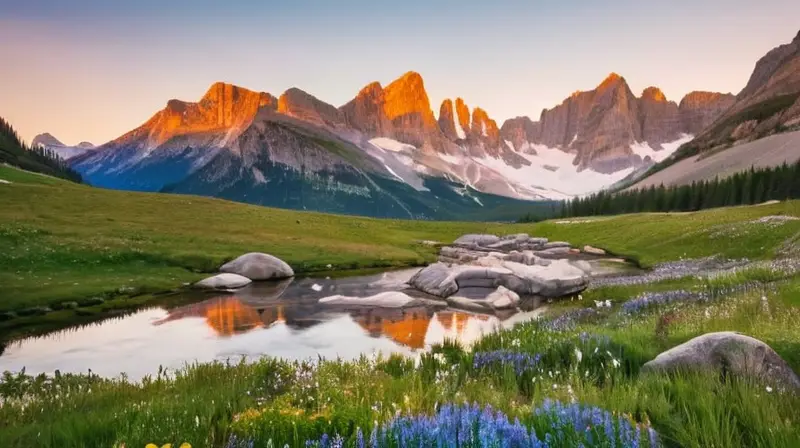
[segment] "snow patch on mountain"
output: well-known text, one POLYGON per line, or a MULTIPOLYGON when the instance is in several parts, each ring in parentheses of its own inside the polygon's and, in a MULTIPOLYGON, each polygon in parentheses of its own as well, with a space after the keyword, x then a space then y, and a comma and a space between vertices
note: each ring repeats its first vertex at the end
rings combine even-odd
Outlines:
POLYGON ((397 152, 411 151, 415 151, 417 149, 412 145, 406 144, 392 139, 384 137, 372 138, 374 139, 369 140, 369 143, 383 150, 397 152))
POLYGON ((658 150, 654 149, 646 142, 637 142, 631 146, 632 151, 644 159, 646 157, 650 157, 655 162, 660 162, 666 159, 678 149, 682 145, 692 140, 694 136, 687 134, 683 134, 680 138, 672 142, 662 144, 662 149, 658 150))
POLYGON ((510 181, 527 186, 539 191, 541 195, 551 199, 562 199, 566 196, 579 196, 600 190, 624 178, 632 172, 633 168, 626 169, 612 174, 603 174, 589 169, 579 172, 573 162, 576 155, 542 145, 535 144, 530 146, 537 154, 519 154, 530 161, 532 165, 515 168, 508 165, 501 159, 486 157, 478 160, 478 162, 498 172, 510 181))

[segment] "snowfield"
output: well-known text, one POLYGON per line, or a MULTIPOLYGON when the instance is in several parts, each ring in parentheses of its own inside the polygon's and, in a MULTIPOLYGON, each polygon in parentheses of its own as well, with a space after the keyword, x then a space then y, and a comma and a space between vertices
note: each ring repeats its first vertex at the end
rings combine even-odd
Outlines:
MULTIPOLYGON (((574 162, 576 155, 557 148, 551 148, 544 145, 526 143, 516 152, 511 141, 504 141, 507 147, 529 161, 530 165, 517 168, 510 166, 501 158, 485 157, 479 158, 468 155, 465 149, 462 154, 421 154, 416 147, 388 138, 374 138, 370 143, 408 168, 418 174, 440 175, 482 192, 529 200, 540 200, 544 199, 561 200, 593 193, 622 180, 633 172, 633 167, 610 174, 604 174, 588 169, 579 172, 574 162)), ((682 145, 692 139, 692 135, 683 135, 679 140, 663 144, 661 150, 654 149, 647 142, 637 142, 631 146, 633 153, 643 158, 648 157, 655 162, 664 160, 682 145)), ((398 172, 380 156, 388 172, 402 181, 408 183, 408 176, 398 172)))

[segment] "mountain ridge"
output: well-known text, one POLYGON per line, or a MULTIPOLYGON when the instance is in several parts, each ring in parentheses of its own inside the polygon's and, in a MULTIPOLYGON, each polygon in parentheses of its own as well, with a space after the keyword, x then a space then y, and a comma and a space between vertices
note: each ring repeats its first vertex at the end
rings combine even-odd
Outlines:
POLYGON ((222 82, 214 82, 197 102, 172 99, 142 125, 88 153, 72 158, 70 163, 93 184, 109 188, 201 194, 291 208, 314 208, 343 213, 353 209, 380 216, 423 217, 454 216, 430 203, 431 190, 459 196, 448 204, 458 209, 465 203, 478 208, 495 196, 521 200, 558 199, 613 183, 626 175, 627 171, 671 150, 662 146, 684 136, 673 129, 683 122, 674 115, 680 109, 656 88, 645 89, 644 100, 634 96, 624 78, 613 72, 592 91, 574 93, 560 105, 543 112, 538 123, 522 116, 499 124, 480 106, 469 107, 463 98, 443 99, 436 117, 421 74, 410 70, 384 87, 378 82, 367 83, 353 98, 338 108, 294 86, 277 96, 222 82), (650 142, 642 140, 642 130, 659 129, 666 118, 673 120, 668 132, 650 142), (588 175, 593 180, 584 186, 576 181, 588 175), (653 106, 639 110, 644 101, 653 106), (294 196, 292 189, 306 193, 294 196))

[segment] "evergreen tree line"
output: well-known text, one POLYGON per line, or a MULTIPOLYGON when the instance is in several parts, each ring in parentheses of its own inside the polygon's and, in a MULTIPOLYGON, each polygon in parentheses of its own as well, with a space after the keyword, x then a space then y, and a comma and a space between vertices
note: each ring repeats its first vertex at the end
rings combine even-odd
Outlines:
POLYGON ((82 179, 80 174, 74 170, 55 152, 40 146, 30 147, 22 140, 14 128, 0 116, 0 163, 4 163, 31 171, 46 174, 80 183, 82 179))
POLYGON ((800 160, 792 165, 784 164, 777 167, 758 169, 753 168, 722 179, 718 177, 709 181, 694 182, 689 185, 665 187, 661 186, 615 193, 603 191, 586 197, 573 199, 562 203, 560 217, 568 217, 648 212, 693 211, 709 208, 762 203, 771 200, 780 200, 800 198, 800 160))

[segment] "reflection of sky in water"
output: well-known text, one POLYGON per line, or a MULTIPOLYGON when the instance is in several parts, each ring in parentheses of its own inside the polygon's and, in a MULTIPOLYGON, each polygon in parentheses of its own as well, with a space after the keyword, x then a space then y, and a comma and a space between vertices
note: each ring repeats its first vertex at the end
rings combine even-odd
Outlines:
POLYGON ((318 304, 319 298, 334 294, 365 297, 389 290, 401 290, 415 270, 400 270, 365 276, 334 279, 291 279, 286 281, 259 283, 241 290, 172 309, 152 308, 125 317, 9 344, 0 358, 0 371, 18 371, 25 367, 28 373, 85 372, 89 369, 102 376, 116 376, 123 372, 133 379, 157 372, 160 365, 174 370, 188 363, 230 359, 237 362, 242 356, 257 357, 265 355, 290 359, 305 359, 318 357, 352 359, 375 352, 410 354, 446 339, 456 339, 468 344, 501 325, 507 326, 530 317, 527 313, 520 313, 502 321, 494 316, 477 315, 419 305, 403 309, 373 308, 342 309, 318 304))
POLYGON ((10 344, 0 359, 0 370, 18 371, 24 366, 28 373, 51 373, 57 369, 63 372, 86 372, 88 368, 99 375, 114 376, 124 372, 134 379, 158 370, 159 365, 174 369, 194 361, 237 360, 242 356, 255 357, 266 355, 291 359, 305 359, 318 357, 353 359, 364 353, 380 352, 409 354, 449 338, 469 343, 483 334, 493 331, 500 323, 496 317, 474 315, 448 310, 435 311, 422 307, 406 310, 390 310, 374 309, 344 313, 320 312, 310 307, 308 316, 302 313, 291 317, 301 321, 312 318, 314 322, 298 326, 287 322, 284 307, 279 305, 261 310, 248 306, 235 297, 225 297, 187 306, 168 312, 162 309, 145 310, 121 319, 114 319, 79 329, 59 332, 10 344))

